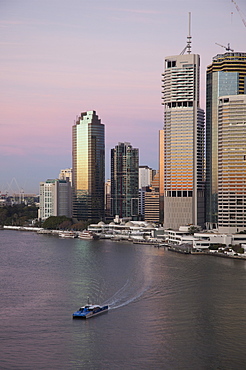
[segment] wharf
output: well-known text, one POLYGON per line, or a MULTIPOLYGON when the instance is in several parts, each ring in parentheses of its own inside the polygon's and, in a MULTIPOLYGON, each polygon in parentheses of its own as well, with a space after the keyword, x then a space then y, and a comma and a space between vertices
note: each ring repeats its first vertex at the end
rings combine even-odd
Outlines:
POLYGON ((182 244, 178 245, 171 245, 173 246, 168 245, 167 247, 168 251, 179 253, 186 254, 191 254, 192 252, 192 246, 185 244, 182 244))

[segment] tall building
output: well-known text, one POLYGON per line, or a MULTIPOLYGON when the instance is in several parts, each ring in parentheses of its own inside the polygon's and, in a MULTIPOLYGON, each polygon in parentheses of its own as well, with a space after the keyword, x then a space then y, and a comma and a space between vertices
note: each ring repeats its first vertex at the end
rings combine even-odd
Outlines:
POLYGON ((151 168, 148 166, 139 166, 139 178, 138 182, 139 192, 139 202, 138 206, 139 208, 138 212, 140 216, 144 219, 145 199, 145 195, 146 191, 148 191, 151 184, 151 182, 156 172, 156 171, 151 168))
POLYGON ((111 181, 109 178, 105 183, 105 217, 110 217, 111 215, 111 181))
POLYGON ((73 136, 72 137, 72 157, 73 179, 73 217, 78 220, 99 220, 104 218, 104 193, 105 171, 105 149, 104 128, 104 124, 102 124, 95 111, 90 111, 86 112, 83 112, 72 127, 73 136))
POLYGON ((212 63, 207 68, 206 95, 206 220, 208 228, 212 228, 217 226, 218 218, 218 111, 219 97, 229 95, 246 94, 246 53, 232 52, 228 52, 223 54, 219 54, 214 57, 212 63))
POLYGON ((163 75, 163 95, 164 115, 164 123, 163 132, 160 133, 160 142, 162 142, 164 154, 160 156, 164 167, 164 171, 160 173, 162 181, 164 181, 163 189, 164 193, 164 227, 176 229, 181 225, 185 225, 190 224, 204 226, 204 112, 200 107, 199 91, 200 89, 200 57, 196 54, 190 54, 190 46, 187 45, 188 54, 169 56, 165 58, 165 69, 163 75))
POLYGON ((150 186, 152 180, 155 173, 155 172, 153 169, 146 165, 140 165, 139 168, 139 188, 140 190, 143 186, 144 187, 150 186))
POLYGON ((220 97, 218 111, 218 228, 220 232, 227 233, 234 233, 246 230, 246 95, 229 95, 220 97))
POLYGON ((141 218, 144 219, 145 209, 145 195, 146 191, 148 191, 151 184, 153 178, 156 172, 156 171, 146 165, 140 165, 139 168, 139 212, 138 212, 141 218))
POLYGON ((49 179, 45 182, 40 182, 40 192, 39 219, 44 220, 51 216, 64 216, 71 217, 72 213, 71 212, 71 185, 70 181, 66 180, 53 179, 49 179))
POLYGON ((164 162, 164 130, 159 130, 159 199, 160 205, 159 203, 160 211, 160 217, 159 222, 163 224, 164 220, 164 167, 165 169, 164 162))
POLYGON ((127 217, 138 218, 138 199, 139 165, 139 150, 132 147, 130 143, 126 142, 124 143, 120 143, 113 149, 111 149, 111 211, 113 216, 118 215, 121 217, 127 217))
POLYGON ((158 223, 161 222, 160 219, 160 203, 159 182, 159 171, 158 171, 151 182, 149 190, 145 192, 145 197, 144 195, 145 201, 144 216, 144 220, 148 222, 154 222, 158 223))

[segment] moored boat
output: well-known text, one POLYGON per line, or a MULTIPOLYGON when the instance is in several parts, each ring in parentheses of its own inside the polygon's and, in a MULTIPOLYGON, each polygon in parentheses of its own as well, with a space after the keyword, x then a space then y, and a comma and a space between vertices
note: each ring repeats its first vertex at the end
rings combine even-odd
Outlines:
POLYGON ((91 240, 95 239, 99 239, 99 236, 92 232, 87 230, 83 230, 83 231, 79 233, 78 237, 81 239, 91 240))
POLYGON ((63 232, 59 232, 59 237, 64 238, 77 238, 78 236, 76 232, 70 231, 61 231, 63 232))

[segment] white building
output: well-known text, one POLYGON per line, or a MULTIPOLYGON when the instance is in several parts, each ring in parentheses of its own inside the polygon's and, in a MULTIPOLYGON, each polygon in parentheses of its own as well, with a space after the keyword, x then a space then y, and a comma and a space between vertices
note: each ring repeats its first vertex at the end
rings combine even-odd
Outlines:
POLYGON ((212 245, 216 244, 220 244, 226 246, 226 247, 230 246, 239 245, 246 243, 246 234, 228 234, 216 232, 195 232, 194 235, 189 233, 189 229, 192 225, 188 226, 182 226, 177 230, 165 230, 164 233, 166 242, 172 245, 180 245, 187 244, 191 245, 194 249, 208 249, 212 245))
POLYGON ((139 189, 141 189, 143 187, 151 186, 150 185, 153 178, 153 173, 154 175, 155 171, 153 171, 153 169, 145 165, 140 165, 139 168, 139 189))
POLYGON ((71 217, 71 182, 67 180, 49 179, 45 182, 40 182, 40 191, 39 214, 39 219, 44 220, 51 216, 63 216, 71 217))

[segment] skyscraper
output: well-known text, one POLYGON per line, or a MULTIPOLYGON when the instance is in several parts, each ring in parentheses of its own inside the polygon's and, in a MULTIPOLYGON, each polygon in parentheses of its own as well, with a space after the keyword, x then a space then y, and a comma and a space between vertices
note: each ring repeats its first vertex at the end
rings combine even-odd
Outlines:
POLYGON ((163 76, 164 127, 161 136, 164 153, 159 163, 163 163, 164 170, 160 177, 164 183, 163 187, 164 195, 164 227, 176 229, 181 225, 191 224, 204 226, 204 112, 200 107, 199 95, 200 77, 200 57, 196 54, 190 54, 190 44, 187 45, 188 54, 169 56, 165 58, 165 68, 163 76))
POLYGON ((130 143, 126 142, 124 143, 120 143, 113 149, 111 149, 111 211, 113 216, 118 215, 121 217, 130 217, 134 218, 138 217, 138 199, 139 165, 139 153, 138 149, 132 147, 130 143))
POLYGON ((73 134, 72 141, 73 182, 73 217, 79 220, 96 220, 104 218, 104 193, 105 171, 105 150, 104 127, 97 115, 95 111, 82 112, 72 129, 73 134))
POLYGON ((229 95, 246 94, 246 53, 232 52, 225 52, 227 53, 215 55, 212 62, 207 68, 206 95, 206 217, 207 227, 212 228, 216 226, 218 221, 218 111, 219 97, 229 95))
POLYGON ((232 95, 224 96, 219 98, 218 116, 218 228, 220 232, 227 233, 234 233, 246 230, 246 95, 232 95))

